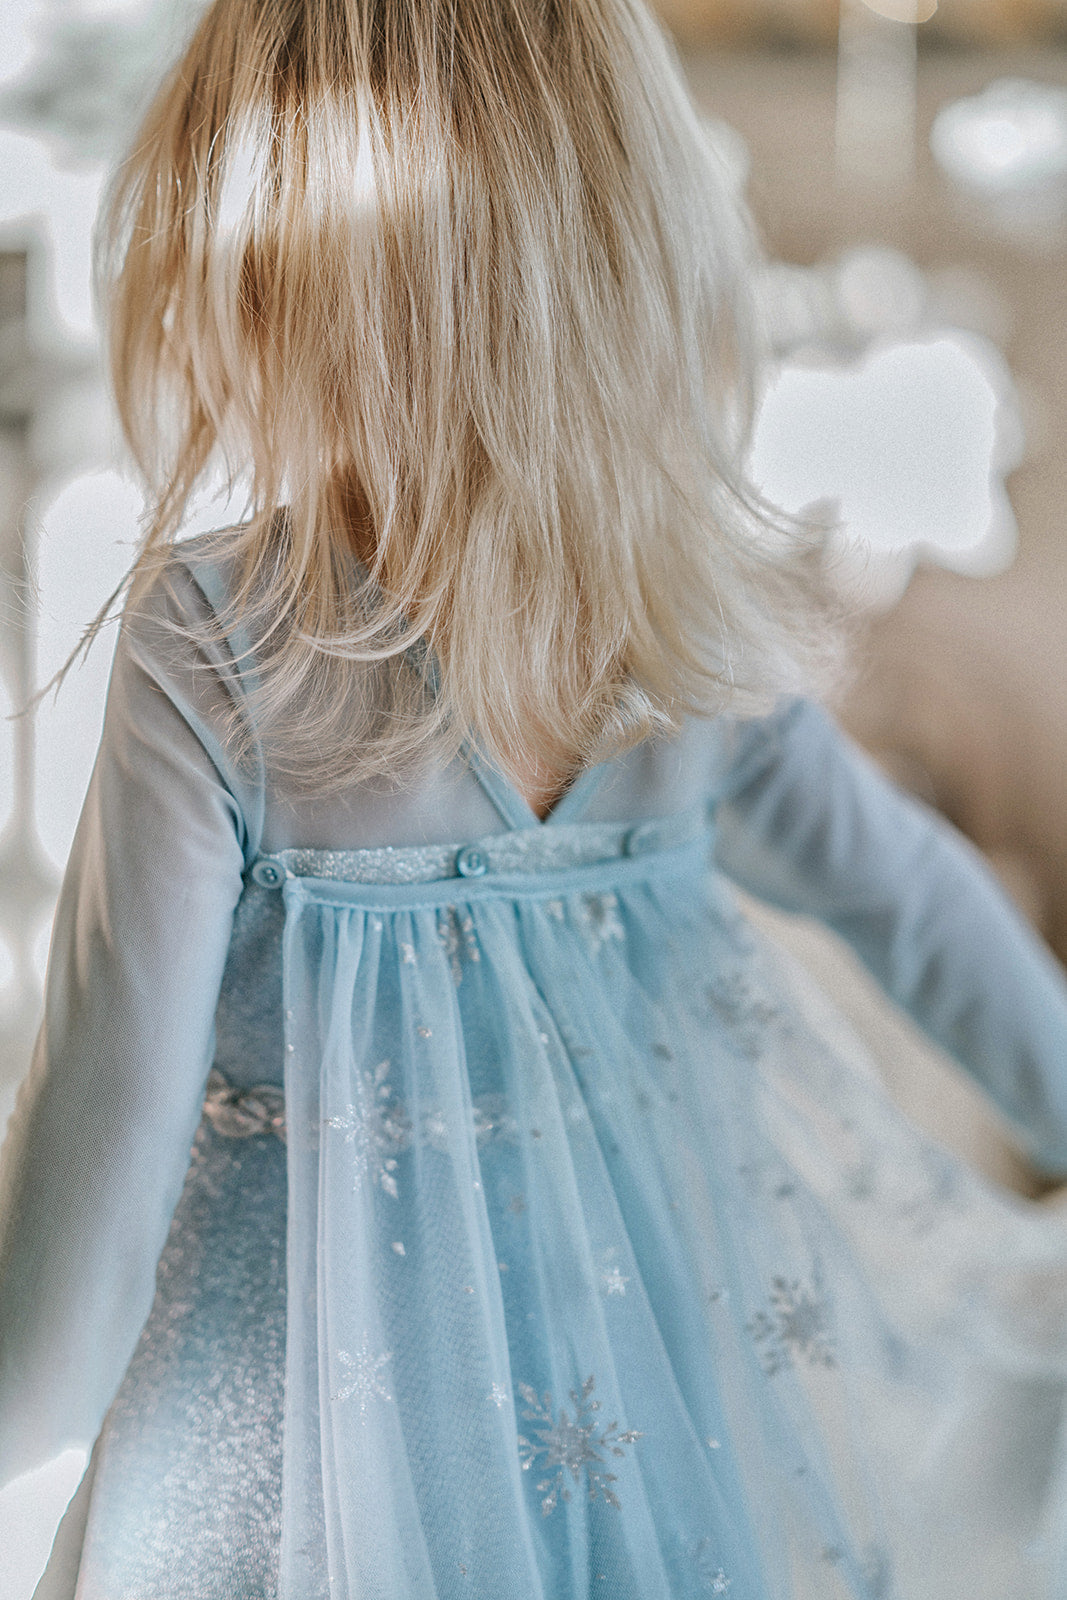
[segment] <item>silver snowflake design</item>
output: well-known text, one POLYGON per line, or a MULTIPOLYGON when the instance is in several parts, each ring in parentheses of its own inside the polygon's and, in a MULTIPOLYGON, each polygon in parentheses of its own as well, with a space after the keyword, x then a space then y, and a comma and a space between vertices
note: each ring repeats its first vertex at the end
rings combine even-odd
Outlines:
POLYGON ((397 1157, 410 1143, 411 1123, 403 1104, 395 1098, 388 1080, 390 1062, 386 1058, 374 1068, 359 1075, 360 1103, 347 1105, 341 1113, 326 1119, 328 1127, 343 1134, 345 1143, 352 1148, 355 1187, 362 1179, 378 1185, 393 1198, 399 1198, 396 1176, 397 1157))
POLYGON ((481 954, 475 931, 473 919, 469 912, 461 915, 455 906, 447 906, 439 912, 437 928, 438 939, 449 962, 454 983, 458 987, 462 980, 464 962, 480 962, 481 954))
POLYGON ((373 1352, 365 1334, 360 1348, 353 1353, 343 1349, 338 1351, 338 1362, 347 1374, 341 1386, 330 1398, 340 1402, 355 1402, 361 1422, 365 1423, 371 1402, 376 1399, 392 1402, 393 1396, 385 1381, 385 1370, 393 1358, 393 1351, 373 1352))
POLYGON ((495 1382, 491 1385, 490 1398, 495 1406, 501 1410, 510 1400, 510 1393, 507 1387, 503 1383, 495 1382))
POLYGON ((732 1586, 732 1581, 726 1574, 723 1568, 714 1559, 712 1541, 708 1536, 701 1538, 691 1552, 702 1587, 706 1591, 716 1595, 724 1595, 732 1586))
POLYGON ((473 1103, 473 1121, 476 1144, 479 1148, 492 1141, 502 1141, 517 1144, 519 1135, 518 1124, 509 1109, 505 1096, 498 1094, 487 1094, 477 1098, 473 1103))
POLYGON ((733 1034, 742 1053, 750 1059, 756 1059, 762 1054, 768 1029, 781 1015, 779 1008, 761 997, 747 974, 741 968, 722 973, 705 991, 707 1002, 718 1017, 733 1034))
POLYGON ((625 1296, 626 1292, 626 1286, 630 1280, 629 1276, 623 1275, 617 1265, 612 1265, 600 1274, 600 1283, 602 1292, 606 1297, 625 1296))
POLYGON ((536 1443, 519 1433, 518 1444, 524 1472, 536 1464, 547 1473, 537 1484, 543 1517, 552 1514, 560 1500, 569 1501, 571 1494, 567 1473, 576 1486, 585 1474, 589 1501, 601 1498, 616 1510, 621 1506, 612 1486, 617 1480, 617 1474, 604 1470, 609 1456, 623 1458, 627 1447, 643 1436, 638 1430, 620 1431, 617 1420, 602 1428, 594 1414, 600 1410, 600 1401, 592 1398, 596 1379, 590 1374, 579 1391, 569 1391, 574 1408, 573 1421, 565 1408, 561 1408, 558 1419, 553 1419, 551 1394, 546 1392, 540 1399, 531 1386, 520 1383, 518 1391, 527 1408, 522 1414, 524 1421, 543 1424, 532 1430, 536 1443))
POLYGON ((619 914, 617 896, 611 892, 582 895, 579 901, 579 916, 585 935, 594 954, 608 941, 622 942, 625 937, 625 931, 619 914))
POLYGON ((829 1325, 830 1311, 829 1302, 817 1280, 809 1288, 800 1281, 777 1277, 772 1280, 770 1309, 758 1312, 746 1326, 760 1352, 763 1367, 770 1376, 778 1373, 800 1356, 810 1365, 829 1368, 835 1365, 829 1325))
MULTIPOLYGON (((504 1141, 514 1143, 518 1142, 518 1126, 507 1105, 505 1097, 499 1094, 488 1094, 473 1100, 471 1123, 477 1147, 481 1148, 492 1142, 504 1141)), ((446 1112, 441 1107, 431 1106, 421 1112, 418 1123, 418 1135, 422 1143, 441 1153, 448 1153, 454 1145, 453 1126, 446 1112)))
POLYGON ((446 1113, 439 1107, 428 1107, 421 1113, 419 1121, 419 1131, 422 1142, 440 1153, 448 1153, 452 1144, 452 1132, 446 1113))

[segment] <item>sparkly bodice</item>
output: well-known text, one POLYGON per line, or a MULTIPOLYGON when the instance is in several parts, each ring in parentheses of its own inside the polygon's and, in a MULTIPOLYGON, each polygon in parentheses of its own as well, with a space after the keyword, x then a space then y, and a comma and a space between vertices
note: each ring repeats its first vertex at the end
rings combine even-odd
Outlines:
POLYGON ((469 843, 343 850, 293 848, 259 856, 250 869, 251 879, 262 887, 281 888, 286 879, 305 877, 324 881, 379 885, 442 884, 451 881, 567 872, 577 867, 646 857, 652 852, 684 844, 708 829, 706 809, 695 808, 669 817, 630 824, 570 824, 532 829, 516 829, 469 843))

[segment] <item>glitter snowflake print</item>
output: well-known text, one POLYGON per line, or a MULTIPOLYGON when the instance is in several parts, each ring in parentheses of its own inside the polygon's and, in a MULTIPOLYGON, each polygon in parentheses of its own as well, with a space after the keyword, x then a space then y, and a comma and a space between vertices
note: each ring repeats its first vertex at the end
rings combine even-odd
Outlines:
POLYGON ((558 1419, 552 1417, 552 1397, 547 1391, 541 1399, 529 1385, 519 1385, 518 1391, 527 1408, 521 1413, 524 1421, 542 1424, 532 1430, 533 1440, 521 1434, 517 1435, 523 1471, 536 1467, 545 1474, 537 1483, 543 1517, 552 1514, 560 1500, 570 1501, 571 1489, 567 1474, 575 1486, 585 1479, 589 1501, 602 1500, 617 1510, 620 1503, 612 1487, 618 1475, 605 1469, 611 1457, 623 1458, 627 1447, 643 1436, 638 1430, 620 1431, 617 1420, 603 1428, 596 1415, 601 1403, 592 1397, 596 1380, 590 1374, 579 1391, 569 1391, 574 1410, 573 1421, 566 1408, 561 1408, 558 1419))
POLYGON ((386 1369, 394 1356, 391 1351, 373 1352, 365 1334, 360 1348, 353 1353, 342 1349, 337 1354, 338 1363, 344 1373, 342 1384, 330 1397, 337 1402, 354 1402, 362 1423, 366 1421, 371 1403, 377 1399, 390 1402, 394 1399, 386 1381, 386 1369))
POLYGON ((693 1548, 691 1553, 703 1591, 714 1595, 725 1595, 732 1586, 732 1581, 715 1558, 712 1540, 705 1535, 693 1548))
POLYGON ((578 902, 580 922, 586 938, 594 954, 608 941, 622 942, 626 936, 619 913, 617 896, 613 893, 584 894, 578 902))
POLYGON ((765 1371, 772 1376, 785 1368, 798 1358, 803 1358, 811 1366, 833 1367, 835 1363, 829 1328, 829 1301, 816 1281, 810 1288, 799 1281, 777 1277, 773 1280, 769 1309, 759 1311, 748 1324, 748 1330, 758 1348, 765 1371))
MULTIPOLYGON (((518 1127, 509 1110, 504 1095, 488 1094, 473 1100, 471 1124, 477 1146, 481 1148, 492 1142, 507 1141, 515 1144, 518 1140, 518 1127)), ((441 1107, 431 1106, 421 1112, 415 1131, 422 1143, 439 1152, 446 1153, 453 1149, 455 1142, 455 1130, 445 1111, 441 1107)))
POLYGON ((499 1094, 486 1094, 476 1098, 473 1103, 473 1122, 476 1144, 480 1148, 491 1142, 503 1141, 513 1143, 518 1143, 519 1131, 515 1118, 510 1112, 506 1098, 499 1094))
POLYGON ((770 1025, 782 1017, 779 1009, 759 996, 747 974, 740 970, 722 973, 715 982, 707 987, 705 993, 708 1004, 718 1017, 733 1034, 742 1053, 750 1059, 757 1059, 763 1051, 766 1034, 770 1025))
POLYGON ((345 1144, 351 1147, 355 1187, 363 1180, 376 1184, 394 1199, 398 1197, 397 1156, 410 1142, 411 1125, 403 1104, 395 1098, 388 1080, 390 1060, 383 1060, 373 1070, 360 1073, 360 1102, 347 1105, 341 1114, 327 1118, 327 1127, 343 1134, 345 1144))
POLYGON ((455 906, 447 906, 439 914, 437 928, 438 939, 449 963, 454 983, 458 987, 462 980, 464 963, 478 963, 482 957, 475 932, 473 919, 469 912, 461 914, 455 906))
POLYGON ((616 1260, 618 1252, 614 1247, 603 1252, 599 1277, 600 1292, 606 1297, 624 1297, 631 1279, 620 1270, 616 1260))

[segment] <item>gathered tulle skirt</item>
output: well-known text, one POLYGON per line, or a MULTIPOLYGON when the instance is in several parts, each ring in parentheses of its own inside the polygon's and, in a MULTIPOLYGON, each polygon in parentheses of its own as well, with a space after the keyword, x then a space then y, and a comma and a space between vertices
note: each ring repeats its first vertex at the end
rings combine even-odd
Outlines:
POLYGON ((887 1097, 857 1041, 823 995, 742 919, 698 841, 651 857, 543 873, 388 887, 292 876, 284 887, 284 1146, 276 1124, 245 1138, 205 1121, 161 1272, 156 1307, 97 1449, 77 1600, 267 1600, 698 1600, 1049 1600, 1066 1592, 1060 1411, 1067 1356, 1067 1234, 1054 1219, 994 1190, 914 1128, 887 1097))

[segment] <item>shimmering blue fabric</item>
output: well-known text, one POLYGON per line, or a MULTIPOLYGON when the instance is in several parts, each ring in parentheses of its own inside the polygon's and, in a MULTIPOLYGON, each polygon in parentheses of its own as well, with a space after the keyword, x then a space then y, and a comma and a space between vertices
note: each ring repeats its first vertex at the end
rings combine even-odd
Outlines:
MULTIPOLYGON (((343 1591, 367 1596, 493 1594, 526 1597, 592 1593, 654 1597, 698 1592, 696 1561, 702 1538, 739 1595, 763 1593, 733 1453, 707 1446, 726 1426, 709 1352, 711 1332, 694 1292, 701 1270, 677 1208, 673 1058, 679 1037, 665 945, 685 882, 702 879, 708 841, 661 856, 526 877, 392 889, 298 880, 287 885, 286 982, 291 1205, 290 1289, 316 1295, 318 1324, 291 1318, 286 1438, 292 1452, 321 1456, 330 1496, 323 1508, 328 1553, 343 1591), (643 956, 640 981, 633 965, 635 939, 643 956)), ((310 1528, 292 1520, 282 1554, 285 1592, 309 1592, 301 1557, 310 1528)))
POLYGON ((94 1446, 93 1474, 67 1528, 79 1600, 689 1600, 1035 1600, 1064 1593, 1064 1522, 1054 1446, 1067 1358, 1067 1242, 1058 1223, 994 1193, 905 1122, 832 1005, 744 922, 722 870, 781 905, 818 914, 849 939, 889 991, 987 1087, 1046 1165, 1067 1167, 1067 996, 1054 966, 951 831, 892 791, 814 708, 796 704, 754 724, 711 724, 583 775, 545 823, 475 755, 419 787, 356 790, 331 808, 281 792, 266 770, 229 761, 222 732, 243 691, 232 657, 195 648, 169 625, 224 594, 224 566, 193 547, 159 616, 128 619, 116 665, 103 744, 56 922, 44 1029, 0 1169, 0 1479, 77 1442, 94 1446), (1041 1454, 996 1453, 979 1493, 959 1484, 961 1420, 991 1370, 1017 1384, 1020 1414, 1048 1417, 1041 1454), (952 1588, 968 1550, 981 1550, 981 1582, 952 1588))

